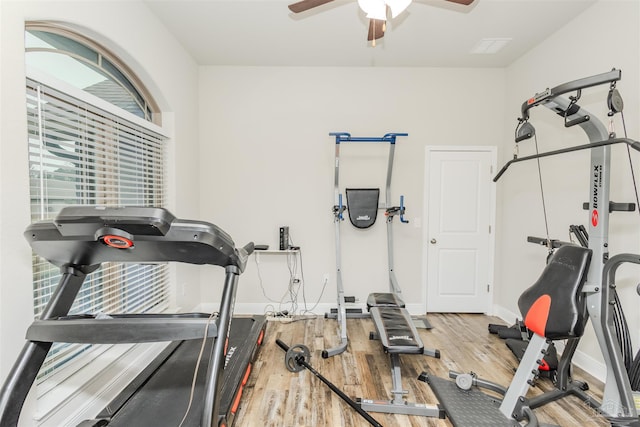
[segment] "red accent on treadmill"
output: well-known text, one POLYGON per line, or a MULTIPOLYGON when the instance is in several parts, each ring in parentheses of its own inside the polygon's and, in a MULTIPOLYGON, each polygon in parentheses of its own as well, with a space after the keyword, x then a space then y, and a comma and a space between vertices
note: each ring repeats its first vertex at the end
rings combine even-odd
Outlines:
POLYGON ((103 242, 108 246, 119 249, 125 249, 130 248, 134 246, 133 241, 124 237, 115 235, 106 235, 102 237, 103 242))
POLYGON ((259 347, 262 343, 264 336, 264 330, 261 330, 261 331, 257 340, 257 344, 259 347))
POLYGON ((545 336, 546 325, 548 320, 551 302, 551 298, 548 294, 544 294, 537 299, 530 307, 524 321, 525 326, 535 333, 541 336, 545 336))
POLYGON ((240 385, 245 386, 248 381, 250 375, 252 370, 252 366, 253 365, 249 364, 245 372, 245 374, 240 385))
POLYGON ((234 414, 236 413, 239 407, 244 388, 243 386, 240 386, 233 403, 230 411, 233 415, 234 414))
POLYGON ((594 209, 592 212, 591 219, 592 225, 597 228, 599 220, 599 216, 598 211, 594 209))

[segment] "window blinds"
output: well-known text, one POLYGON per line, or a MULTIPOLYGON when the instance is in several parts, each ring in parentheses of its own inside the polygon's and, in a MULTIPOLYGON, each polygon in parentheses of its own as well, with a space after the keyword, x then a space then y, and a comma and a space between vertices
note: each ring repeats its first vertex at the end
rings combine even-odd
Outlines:
MULTIPOLYGON (((27 110, 31 216, 33 221, 52 218, 66 205, 163 206, 165 202, 164 177, 164 137, 141 125, 32 80, 27 80, 27 110)), ((137 265, 105 263, 102 268, 88 276, 79 293, 70 313, 131 313, 158 312, 167 308, 169 295, 169 274, 167 265, 137 265)), ((39 316, 57 285, 60 278, 58 268, 34 254, 33 269, 34 315, 39 316)), ((85 345, 55 344, 39 374, 40 381, 90 347, 85 345)))

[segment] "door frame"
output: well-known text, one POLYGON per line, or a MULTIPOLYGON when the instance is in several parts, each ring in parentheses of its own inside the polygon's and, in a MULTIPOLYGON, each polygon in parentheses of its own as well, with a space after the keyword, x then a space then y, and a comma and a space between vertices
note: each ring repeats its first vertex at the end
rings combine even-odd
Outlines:
MULTIPOLYGON (((429 167, 432 152, 485 152, 490 154, 491 158, 491 175, 497 174, 497 146, 432 146, 426 145, 425 150, 424 175, 423 208, 423 218, 422 222, 423 226, 422 249, 422 292, 424 312, 427 313, 428 299, 428 271, 429 267, 428 263, 429 239, 429 213, 428 204, 430 196, 429 167)), ((491 181, 489 191, 489 224, 491 231, 489 234, 489 252, 488 256, 489 262, 488 273, 489 291, 487 297, 487 303, 485 314, 493 315, 493 297, 495 285, 495 250, 496 220, 496 184, 491 181)))

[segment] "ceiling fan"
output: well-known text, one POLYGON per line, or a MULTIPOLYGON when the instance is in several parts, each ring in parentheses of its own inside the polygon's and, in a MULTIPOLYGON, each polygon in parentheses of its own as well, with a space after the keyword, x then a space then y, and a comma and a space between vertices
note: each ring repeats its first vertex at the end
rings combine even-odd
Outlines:
MULTIPOLYGON (((394 18, 408 7, 412 0, 357 0, 360 8, 366 13, 369 20, 369 26, 367 40, 372 42, 375 47, 375 40, 383 37, 386 29, 387 12, 390 12, 392 18, 394 18)), ((302 0, 287 6, 294 13, 298 13, 303 12, 333 1, 335 0, 302 0)), ((476 0, 442 0, 467 6, 476 0)))

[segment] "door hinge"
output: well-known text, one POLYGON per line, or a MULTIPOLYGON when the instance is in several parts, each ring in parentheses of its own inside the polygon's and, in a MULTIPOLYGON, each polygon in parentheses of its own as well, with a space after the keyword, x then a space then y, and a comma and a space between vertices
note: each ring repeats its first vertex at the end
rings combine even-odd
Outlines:
POLYGON ((490 291, 490 284, 487 284, 487 293, 491 292, 490 291))
POLYGON ((493 233, 492 232, 492 227, 490 224, 488 227, 489 234, 493 233))

